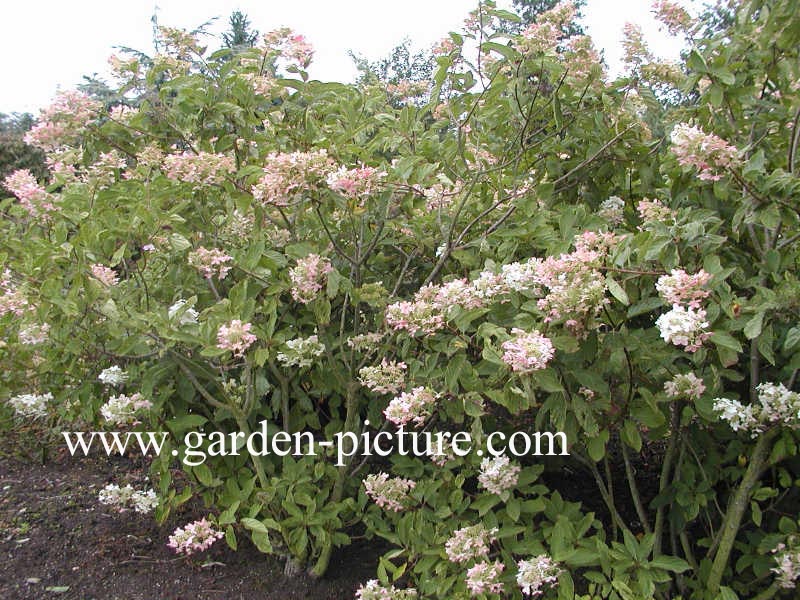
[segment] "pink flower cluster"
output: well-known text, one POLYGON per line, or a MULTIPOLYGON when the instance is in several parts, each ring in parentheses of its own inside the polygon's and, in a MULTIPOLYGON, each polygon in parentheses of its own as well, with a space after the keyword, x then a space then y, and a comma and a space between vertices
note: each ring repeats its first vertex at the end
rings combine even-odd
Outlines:
POLYGON ((489 555, 490 546, 497 538, 498 528, 487 529, 483 523, 466 527, 455 531, 445 544, 445 551, 449 560, 456 563, 462 563, 489 555))
POLYGON ((310 254, 305 257, 297 260, 297 265, 291 269, 289 274, 292 286, 291 293, 294 300, 303 304, 307 304, 315 300, 325 284, 327 276, 332 269, 329 259, 315 254, 310 254))
POLYGON ((548 555, 540 555, 527 560, 519 561, 517 566, 518 568, 516 579, 522 593, 534 597, 544 594, 544 586, 556 584, 560 570, 556 563, 548 555))
POLYGON ((233 257, 216 248, 208 249, 202 246, 197 249, 189 253, 187 258, 190 265, 198 269, 205 278, 210 279, 216 275, 221 281, 225 278, 232 267, 226 264, 233 260, 233 257))
POLYGON ((666 26, 668 32, 672 35, 687 34, 692 25, 692 19, 688 12, 679 4, 671 0, 655 0, 652 4, 652 11, 659 22, 666 26))
POLYGON ((536 330, 528 332, 514 327, 511 332, 514 337, 501 345, 504 352, 502 360, 511 367, 514 372, 527 373, 545 368, 554 355, 555 351, 551 341, 536 330))
POLYGON ((521 470, 519 466, 511 464, 507 456, 500 456, 493 458, 484 458, 480 464, 481 472, 478 478, 479 483, 488 491, 495 494, 500 494, 515 487, 521 470))
POLYGON ((411 336, 419 332, 430 334, 444 327, 449 310, 457 306, 467 310, 485 306, 490 302, 513 291, 541 296, 537 304, 545 315, 545 323, 563 319, 568 330, 577 335, 585 330, 587 321, 598 313, 607 302, 605 277, 596 268, 618 242, 620 238, 611 233, 600 233, 588 231, 575 237, 575 252, 545 259, 532 258, 525 262, 503 265, 500 275, 486 270, 471 282, 460 278, 441 285, 431 284, 420 289, 415 295, 413 301, 400 301, 386 307, 385 316, 386 323, 395 330, 407 330, 411 336))
POLYGON ((25 311, 32 309, 27 299, 12 279, 11 270, 5 269, 0 276, 0 292, 3 292, 0 296, 0 317, 12 312, 15 316, 22 316, 25 311))
POLYGON ((262 176, 252 189, 253 197, 262 204, 282 207, 288 206, 300 193, 320 188, 333 168, 333 161, 329 158, 325 149, 309 152, 271 153, 267 157, 262 176))
POLYGON ((114 270, 101 264, 92 264, 91 269, 92 275, 101 283, 105 286, 109 287, 117 285, 119 281, 117 274, 114 270))
POLYGON ((521 51, 532 53, 543 53, 554 52, 557 48, 564 27, 576 17, 576 8, 574 2, 565 1, 559 3, 553 8, 538 15, 535 22, 528 26, 522 33, 517 45, 521 51))
POLYGON ((44 187, 40 186, 29 170, 20 168, 4 178, 4 186, 18 198, 21 204, 31 217, 41 222, 49 220, 49 213, 56 211, 55 200, 53 196, 46 191, 44 187))
POLYGON ((656 289, 665 301, 674 305, 684 305, 696 309, 701 307, 701 301, 710 296, 710 291, 702 288, 710 281, 712 276, 702 269, 694 275, 689 275, 682 269, 673 269, 670 274, 661 276, 656 283, 656 289))
POLYGON ((228 350, 232 352, 234 356, 242 357, 246 351, 257 339, 256 335, 250 333, 252 323, 244 323, 238 319, 234 319, 228 323, 220 326, 217 333, 217 347, 224 350, 228 350))
POLYGON ((672 380, 664 383, 664 390, 668 397, 676 399, 681 398, 691 400, 699 400, 706 389, 703 380, 691 372, 675 375, 672 380))
POLYGON ((352 169, 348 169, 345 167, 341 167, 336 171, 329 174, 327 178, 327 184, 331 189, 340 193, 347 198, 354 201, 361 202, 378 191, 382 180, 388 174, 384 171, 380 171, 375 168, 366 166, 363 166, 352 169))
POLYGON ((602 63, 601 57, 594 45, 592 38, 586 35, 578 35, 570 38, 566 43, 566 51, 563 56, 569 67, 569 76, 579 80, 584 80, 594 73, 602 75, 604 71, 602 63))
POLYGON ((312 46, 307 41, 303 35, 295 34, 290 28, 280 28, 264 34, 263 39, 267 49, 295 63, 298 67, 307 68, 312 61, 314 52, 312 46))
POLYGON ((163 163, 164 174, 170 179, 193 184, 197 186, 204 185, 219 185, 223 183, 228 175, 235 172, 236 168, 235 159, 231 156, 200 151, 197 155, 189 150, 178 154, 170 154, 165 157, 163 163))
POLYGON ((696 168, 698 172, 698 176, 700 180, 717 181, 721 179, 725 171, 739 162, 739 150, 714 134, 707 134, 697 127, 681 123, 675 126, 671 135, 672 146, 671 150, 676 156, 679 164, 696 168))
POLYGON ((41 111, 39 122, 25 135, 24 142, 39 147, 46 151, 53 151, 75 143, 78 138, 98 115, 102 107, 101 103, 78 91, 65 91, 58 94, 52 104, 41 111))
POLYGON ((410 392, 404 392, 391 400, 384 412, 386 419, 398 425, 405 425, 412 422, 421 427, 430 416, 432 410, 439 396, 427 388, 419 386, 415 388, 410 392))
POLYGON ((393 585, 385 586, 380 585, 379 580, 370 580, 365 584, 360 586, 355 595, 356 600, 414 600, 419 597, 415 588, 397 589, 393 585))
POLYGON ((676 217, 675 212, 658 200, 651 200, 646 198, 638 202, 637 207, 637 211, 638 215, 645 225, 649 223, 668 223, 674 221, 676 217))
POLYGON ((381 473, 368 475, 363 481, 366 493, 379 507, 396 512, 402 511, 404 507, 403 504, 406 500, 410 492, 417 486, 413 480, 398 478, 390 478, 388 474, 384 472, 379 472, 381 473))
POLYGON ((490 593, 493 594, 501 594, 504 590, 504 585, 499 579, 505 567, 503 563, 496 561, 494 563, 484 562, 477 563, 467 570, 466 577, 466 583, 467 587, 474 596, 490 593))
POLYGON ((366 366, 359 370, 359 382, 373 392, 379 394, 395 394, 402 390, 405 385, 405 373, 407 366, 405 362, 388 361, 383 357, 381 364, 376 366, 366 366))
POLYGON ((224 536, 223 532, 215 529, 213 525, 205 518, 188 524, 185 527, 176 529, 169 539, 167 546, 174 549, 176 553, 190 555, 207 549, 215 542, 224 536))

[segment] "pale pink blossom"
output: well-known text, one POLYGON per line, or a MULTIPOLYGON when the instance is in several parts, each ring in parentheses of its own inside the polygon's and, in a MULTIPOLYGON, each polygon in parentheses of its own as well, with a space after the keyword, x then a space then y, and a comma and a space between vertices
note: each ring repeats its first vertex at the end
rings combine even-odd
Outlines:
POLYGON ((381 472, 381 473, 368 475, 363 481, 366 493, 379 507, 396 512, 402 511, 410 493, 414 489, 416 485, 414 481, 409 479, 395 478, 390 478, 387 473, 381 472))
POLYGON ((514 327, 511 332, 513 337, 502 344, 504 352, 502 360, 511 367, 514 372, 527 373, 545 368, 554 355, 555 351, 551 341, 536 330, 528 332, 514 327))
POLYGON ((374 167, 363 166, 352 169, 342 167, 327 176, 327 183, 330 188, 338 192, 347 198, 362 203, 367 198, 377 193, 380 189, 381 182, 387 175, 385 171, 380 171, 374 167))
POLYGON ((102 284, 107 287, 111 287, 117 285, 119 282, 118 276, 114 270, 101 264, 92 264, 91 269, 92 275, 102 284))
POLYGON ((55 197, 46 191, 44 187, 39 184, 28 169, 19 169, 4 178, 4 186, 18 198, 22 206, 32 218, 42 222, 49 220, 51 212, 56 212, 55 197))
POLYGON ((472 595, 481 595, 489 593, 494 594, 501 594, 504 590, 504 584, 499 579, 505 567, 503 563, 496 561, 494 563, 486 562, 478 562, 467 570, 466 577, 466 584, 472 595))
POLYGON ((675 125, 671 135, 672 144, 671 149, 682 166, 689 166, 697 169, 699 179, 713 181, 720 180, 727 170, 739 163, 740 159, 738 149, 716 135, 703 132, 700 128, 683 123, 675 125))
POLYGON ((164 174, 169 178, 178 181, 195 184, 195 186, 206 185, 221 185, 229 175, 235 173, 236 169, 235 159, 231 156, 200 151, 196 154, 188 150, 178 154, 170 154, 165 157, 163 163, 164 174))
POLYGON ((405 373, 407 366, 405 362, 389 361, 385 358, 383 358, 380 365, 372 366, 365 366, 359 370, 359 382, 373 392, 377 394, 396 394, 405 386, 405 373))
POLYGON ((483 523, 466 527, 455 531, 445 544, 445 551, 449 560, 456 563, 461 563, 488 556, 491 544, 497 539, 498 529, 496 528, 487 529, 483 523))
POLYGON ((257 339, 256 335, 250 333, 252 323, 243 322, 237 318, 228 323, 220 326, 217 333, 217 347, 224 350, 228 350, 232 352, 234 356, 242 357, 246 351, 257 339))
POLYGON ((198 269, 203 276, 208 279, 217 276, 219 280, 223 280, 232 268, 228 263, 233 260, 233 257, 216 248, 208 249, 202 246, 189 253, 188 258, 188 263, 198 269))
POLYGON ((518 585, 523 593, 532 597, 541 596, 545 590, 545 586, 553 587, 557 582, 559 574, 561 570, 555 562, 547 555, 540 555, 527 560, 519 561, 517 565, 518 571, 516 578, 518 585))
POLYGON ((325 149, 320 149, 312 152, 272 153, 267 156, 262 176, 252 189, 253 197, 262 204, 282 207, 287 206, 298 198, 303 193, 320 189, 325 182, 328 175, 333 169, 333 161, 329 158, 325 149))
POLYGON ((500 456, 493 458, 484 458, 480 464, 481 472, 478 477, 479 483, 489 492, 498 495, 516 487, 521 469, 518 465, 511 464, 507 456, 500 456))
POLYGON ((57 94, 52 104, 41 111, 39 121, 23 138, 26 143, 39 147, 47 151, 57 150, 67 146, 76 144, 81 136, 92 122, 97 118, 102 107, 102 103, 78 91, 64 91, 57 94))
POLYGON ((297 265, 291 269, 289 274, 292 285, 291 292, 293 299, 298 302, 305 304, 309 303, 316 299, 326 283, 327 275, 333 269, 329 259, 315 254, 310 254, 305 257, 297 260, 297 265))
POLYGON ((398 425, 405 425, 409 423, 413 423, 418 426, 423 425, 430 416, 431 412, 437 401, 438 395, 423 386, 414 388, 411 392, 404 392, 391 400, 384 412, 386 419, 398 425))
POLYGON ((190 555, 207 549, 215 542, 224 536, 223 532, 215 529, 213 525, 205 517, 203 519, 190 523, 182 528, 177 528, 169 538, 168 547, 173 548, 177 554, 181 554, 190 555))
POLYGON ((711 275, 702 269, 691 276, 682 269, 673 269, 670 274, 661 276, 656 283, 656 289, 664 300, 670 304, 688 306, 696 309, 700 307, 702 301, 710 295, 710 291, 703 288, 710 281, 711 275))
POLYGON ((675 375, 672 380, 664 383, 664 390, 668 397, 677 399, 680 398, 691 400, 699 400, 706 389, 702 379, 697 377, 693 372, 675 375))

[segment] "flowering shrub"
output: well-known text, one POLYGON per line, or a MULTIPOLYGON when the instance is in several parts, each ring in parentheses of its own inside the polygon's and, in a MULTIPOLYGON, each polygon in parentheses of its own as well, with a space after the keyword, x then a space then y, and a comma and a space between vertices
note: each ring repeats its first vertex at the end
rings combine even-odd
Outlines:
MULTIPOLYGON (((656 7, 669 27, 695 39, 680 70, 655 63, 641 31, 628 27, 626 78, 609 81, 589 40, 563 34, 576 8, 563 2, 514 35, 514 15, 484 2, 438 50, 433 81, 413 102, 402 104, 384 89, 311 81, 305 71, 314 53, 303 38, 287 30, 271 31, 256 48, 209 54, 192 34, 162 27, 157 57, 115 60, 123 91, 143 94, 137 111, 109 111, 78 93, 60 96, 28 138, 49 153, 49 181, 19 171, 6 179, 0 242, 0 393, 4 422, 44 428, 56 423, 145 428, 170 434, 151 468, 159 522, 191 497, 201 498, 214 516, 176 529, 168 544, 185 556, 246 535, 265 553, 282 553, 317 577, 326 573, 334 547, 349 545, 352 535, 383 538, 391 547, 357 598, 551 597, 593 599, 773 597, 795 579, 797 559, 790 515, 796 513, 800 349, 798 173, 800 18, 790 0, 769 0, 769 10, 747 1, 703 35, 668 1, 656 7), (175 477, 175 463, 192 452, 186 433, 259 434, 262 421, 279 434, 301 433, 319 451, 300 457, 252 452, 181 462, 186 476, 175 477), (363 454, 365 434, 396 432, 404 425, 423 434, 471 432, 474 449, 418 456, 363 454), (483 456, 491 430, 514 442, 515 431, 563 431, 567 456, 483 456), (349 433, 342 463, 325 443, 340 432, 349 433)), ((112 487, 104 501, 130 493, 112 487)), ((397 83, 393 95, 415 92, 397 83)))

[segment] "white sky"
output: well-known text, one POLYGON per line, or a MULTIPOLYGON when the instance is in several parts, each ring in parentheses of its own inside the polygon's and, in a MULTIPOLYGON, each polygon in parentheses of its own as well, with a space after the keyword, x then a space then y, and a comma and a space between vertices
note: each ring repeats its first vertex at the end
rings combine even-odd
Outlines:
MULTIPOLYGON (((0 72, 5 83, 0 94, 0 112, 34 112, 48 104, 57 89, 70 89, 80 82, 84 74, 106 73, 107 61, 115 45, 133 47, 148 54, 152 53, 152 27, 150 19, 157 5, 159 24, 191 29, 213 17, 219 17, 212 31, 225 31, 229 14, 237 8, 247 14, 253 26, 261 32, 287 25, 305 36, 315 49, 315 57, 310 72, 311 77, 323 80, 352 81, 355 75, 353 64, 346 52, 351 49, 374 60, 385 56, 405 37, 410 38, 415 48, 428 47, 451 31, 459 29, 467 13, 477 6, 477 0, 240 0, 233 2, 214 0, 12 0, 5 4, 0 22, 0 72)), ((639 22, 653 51, 661 56, 677 57, 680 44, 659 33, 650 12, 651 0, 589 0, 584 12, 584 24, 613 69, 619 64, 621 32, 625 21, 639 22)), ((500 7, 510 7, 511 0, 499 0, 500 7)))

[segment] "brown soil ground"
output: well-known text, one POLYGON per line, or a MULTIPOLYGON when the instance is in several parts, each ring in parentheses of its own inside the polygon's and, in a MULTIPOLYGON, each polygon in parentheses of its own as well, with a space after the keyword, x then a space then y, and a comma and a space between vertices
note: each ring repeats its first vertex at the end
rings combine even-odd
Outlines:
POLYGON ((139 515, 133 512, 118 513, 97 502, 98 493, 108 482, 117 482, 139 469, 143 481, 142 465, 124 458, 100 456, 76 459, 56 452, 45 463, 20 456, 17 440, 0 441, 0 600, 32 599, 119 600, 230 600, 283 599, 336 600, 352 598, 358 585, 374 576, 379 552, 366 544, 354 544, 333 557, 327 577, 315 581, 304 576, 284 577, 282 560, 260 554, 243 534, 239 536, 239 551, 233 552, 222 539, 206 552, 190 558, 178 557, 165 543, 174 528, 206 514, 201 507, 188 507, 184 514, 172 516, 164 526, 158 526, 150 515, 139 515))

